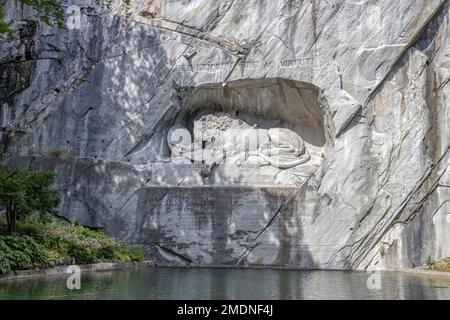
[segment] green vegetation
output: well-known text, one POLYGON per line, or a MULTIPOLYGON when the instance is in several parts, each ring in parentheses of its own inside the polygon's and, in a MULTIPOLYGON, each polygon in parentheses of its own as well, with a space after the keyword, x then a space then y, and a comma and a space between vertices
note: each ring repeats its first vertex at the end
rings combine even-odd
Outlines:
MULTIPOLYGON (((64 28, 64 24, 65 18, 64 13, 64 9, 61 4, 60 0, 19 0, 22 4, 30 6, 38 12, 39 18, 41 21, 50 26, 61 28, 64 28)), ((0 35, 5 34, 10 34, 14 32, 11 28, 11 22, 3 22, 4 16, 0 7, 0 35)), ((126 8, 130 8, 131 0, 122 0, 126 8)), ((96 3, 97 5, 104 6, 105 0, 97 0, 96 3)), ((106 0, 106 7, 111 7, 112 0, 106 0)))
POLYGON ((428 257, 425 263, 426 263, 426 264, 430 270, 434 269, 435 267, 436 262, 435 261, 431 256, 428 256, 428 257))
POLYGON ((45 267, 49 266, 49 258, 47 252, 30 237, 29 236, 5 235, 0 235, 0 274, 8 272, 11 270, 45 267))
POLYGON ((434 260, 430 255, 425 262, 429 269, 432 270, 447 272, 450 272, 450 257, 446 258, 442 259, 444 260, 438 261, 434 260))
MULTIPOLYGON (((19 0, 22 4, 30 6, 38 12, 39 18, 42 21, 47 25, 62 28, 64 27, 64 9, 61 5, 60 0, 19 0)), ((15 31, 10 28, 12 23, 3 21, 4 15, 0 7, 0 35, 5 34, 10 34, 15 31)))
POLYGON ((60 0, 19 0, 24 4, 33 7, 38 13, 41 20, 47 25, 62 28, 64 27, 64 9, 61 5, 60 0))
POLYGON ((434 266, 434 270, 446 272, 450 272, 450 257, 449 257, 437 262, 435 262, 434 266))
POLYGON ((25 169, 5 169, 0 171, 0 204, 6 209, 7 230, 10 235, 16 231, 16 226, 17 220, 36 211, 39 212, 52 212, 59 203, 59 197, 58 192, 50 188, 54 181, 54 174, 49 172, 32 171, 25 169))
POLYGON ((66 158, 68 156, 68 152, 64 150, 59 149, 57 150, 48 151, 46 154, 48 157, 61 158, 66 158))
MULTIPOLYGON (((45 268, 58 265, 95 263, 104 262, 136 262, 144 260, 143 251, 138 247, 129 245, 111 238, 100 232, 94 231, 81 226, 59 221, 50 215, 33 215, 21 219, 17 226, 17 232, 12 235, 0 231, 0 273, 6 273, 12 270, 45 268)), ((6 229, 5 220, 0 220, 0 228, 6 229)))
POLYGON ((5 273, 13 270, 35 268, 44 268, 57 265, 74 264, 85 264, 103 262, 125 262, 142 261, 144 258, 142 250, 111 238, 102 233, 91 230, 76 224, 58 221, 52 214, 59 202, 58 192, 51 188, 54 181, 54 174, 49 172, 42 172, 23 169, 2 169, 0 173, 0 207, 5 209, 5 219, 0 216, 0 273, 5 273))
POLYGON ((0 7, 0 35, 3 34, 10 34, 14 31, 9 27, 11 27, 11 23, 9 22, 5 22, 3 21, 4 17, 4 15, 0 7))

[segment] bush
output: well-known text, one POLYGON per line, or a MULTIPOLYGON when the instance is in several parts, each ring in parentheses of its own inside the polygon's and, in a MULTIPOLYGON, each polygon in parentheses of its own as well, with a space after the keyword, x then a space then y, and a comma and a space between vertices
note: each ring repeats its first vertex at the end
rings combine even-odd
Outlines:
POLYGON ((56 158, 65 158, 69 155, 68 154, 65 150, 51 150, 53 151, 49 151, 45 154, 49 157, 56 158))
POLYGON ((436 262, 435 268, 436 270, 446 272, 450 272, 450 257, 448 257, 437 263, 436 262))
POLYGON ((141 262, 145 260, 145 256, 143 251, 141 247, 136 245, 128 245, 128 254, 133 262, 141 262))
POLYGON ((58 205, 60 200, 58 191, 52 189, 54 178, 54 173, 50 172, 46 172, 34 171, 26 169, 16 168, 11 169, 0 169, 0 203, 5 209, 8 229, 8 233, 12 234, 16 232, 17 222, 19 219, 36 212, 52 212, 58 205))
POLYGON ((426 261, 426 264, 430 270, 433 270, 435 267, 436 263, 434 259, 430 256, 429 255, 426 261))
POLYGON ((116 243, 114 244, 106 245, 100 249, 99 254, 103 259, 120 261, 127 262, 136 262, 143 261, 145 257, 141 248, 136 246, 131 246, 127 244, 121 243, 116 243))
POLYGON ((96 253, 93 249, 86 246, 81 245, 75 241, 74 242, 73 240, 68 242, 68 248, 67 253, 70 257, 74 259, 74 263, 79 264, 89 264, 93 263, 98 262, 98 258, 96 253))
MULTIPOLYGON (((80 264, 87 264, 103 262, 137 262, 145 260, 142 248, 135 246, 131 246, 126 243, 118 241, 100 232, 94 231, 84 227, 68 223, 56 222, 47 216, 34 215, 25 217, 19 221, 16 234, 12 236, 0 236, 0 274, 12 270, 47 267, 49 266, 75 263, 80 264)), ((2 220, 0 218, 0 227, 2 220)))
POLYGON ((16 235, 12 236, 0 236, 0 273, 6 273, 12 270, 48 267, 50 265, 49 260, 49 256, 44 248, 35 242, 31 237, 25 235, 21 236, 16 235))

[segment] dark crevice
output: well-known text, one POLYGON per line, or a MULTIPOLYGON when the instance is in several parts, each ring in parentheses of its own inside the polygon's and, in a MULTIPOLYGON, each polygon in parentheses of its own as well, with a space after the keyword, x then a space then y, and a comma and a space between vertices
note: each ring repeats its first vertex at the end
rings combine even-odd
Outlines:
POLYGON ((387 79, 390 79, 393 73, 397 71, 397 67, 405 56, 409 49, 413 47, 419 46, 419 48, 428 44, 428 48, 433 41, 439 29, 439 26, 442 24, 443 20, 442 16, 447 14, 449 10, 449 2, 450 1, 446 0, 439 5, 438 5, 434 12, 433 12, 422 28, 420 28, 416 35, 414 35, 408 45, 406 45, 401 53, 397 57, 391 67, 383 78, 366 99, 363 105, 365 106, 370 103, 383 87, 387 79))
POLYGON ((192 264, 192 260, 185 256, 177 252, 172 249, 168 248, 157 243, 154 243, 154 245, 163 251, 169 254, 181 259, 190 264, 191 262, 192 264))

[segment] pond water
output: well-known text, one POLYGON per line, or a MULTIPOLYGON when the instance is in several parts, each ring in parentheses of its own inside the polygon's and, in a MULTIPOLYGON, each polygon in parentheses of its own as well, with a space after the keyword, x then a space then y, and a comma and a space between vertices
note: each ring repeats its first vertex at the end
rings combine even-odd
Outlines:
POLYGON ((450 278, 443 277, 408 274, 397 272, 382 272, 375 275, 363 272, 278 270, 274 269, 228 269, 206 268, 146 268, 142 269, 86 273, 81 274, 81 290, 68 290, 66 284, 68 276, 53 276, 16 280, 0 281, 0 299, 450 299, 450 278))

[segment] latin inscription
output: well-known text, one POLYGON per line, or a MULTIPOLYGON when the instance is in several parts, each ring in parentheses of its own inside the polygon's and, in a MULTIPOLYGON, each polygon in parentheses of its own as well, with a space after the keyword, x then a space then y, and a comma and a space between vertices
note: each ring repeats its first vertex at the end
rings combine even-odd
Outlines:
MULTIPOLYGON (((313 64, 313 58, 303 58, 301 59, 282 59, 275 61, 240 61, 237 66, 237 68, 246 69, 260 69, 273 68, 277 67, 281 69, 286 68, 303 68, 301 67, 311 68, 313 64)), ((186 72, 205 73, 213 73, 230 70, 234 65, 234 61, 228 60, 230 61, 225 61, 213 63, 197 64, 193 65, 187 64, 182 64, 177 67, 180 71, 186 72)))

